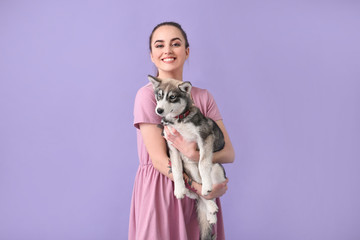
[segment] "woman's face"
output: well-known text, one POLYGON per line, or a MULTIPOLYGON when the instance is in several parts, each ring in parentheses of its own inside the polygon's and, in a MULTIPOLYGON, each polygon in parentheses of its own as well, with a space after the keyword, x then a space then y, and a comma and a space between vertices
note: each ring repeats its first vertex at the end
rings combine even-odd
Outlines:
POLYGON ((159 73, 159 77, 168 77, 177 78, 182 77, 182 73, 184 62, 188 58, 189 54, 189 48, 185 49, 185 40, 181 33, 179 29, 173 26, 164 25, 158 28, 153 34, 151 42, 151 59, 152 61, 158 69, 159 73))

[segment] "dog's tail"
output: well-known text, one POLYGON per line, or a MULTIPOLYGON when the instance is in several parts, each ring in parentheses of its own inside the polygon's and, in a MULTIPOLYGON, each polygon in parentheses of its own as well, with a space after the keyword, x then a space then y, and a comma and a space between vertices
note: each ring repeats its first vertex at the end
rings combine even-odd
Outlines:
POLYGON ((200 239, 203 240, 215 240, 216 238, 216 234, 212 235, 212 228, 213 224, 210 224, 207 218, 207 210, 205 202, 200 198, 199 197, 197 204, 198 221, 200 226, 200 239))

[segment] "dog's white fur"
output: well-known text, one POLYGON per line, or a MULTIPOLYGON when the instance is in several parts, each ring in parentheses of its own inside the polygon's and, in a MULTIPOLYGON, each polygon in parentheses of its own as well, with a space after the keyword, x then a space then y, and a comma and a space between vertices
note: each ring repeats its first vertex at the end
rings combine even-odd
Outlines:
MULTIPOLYGON (((157 105, 155 110, 157 114, 163 117, 163 124, 168 126, 171 133, 172 127, 179 132, 187 141, 195 141, 198 145, 200 158, 198 163, 189 159, 175 148, 169 141, 168 144, 174 181, 174 194, 178 199, 182 199, 186 195, 191 198, 197 199, 197 208, 201 234, 201 239, 211 239, 211 226, 217 222, 216 214, 218 211, 218 207, 214 199, 208 200, 192 192, 186 188, 183 176, 183 170, 195 181, 202 184, 202 190, 201 194, 204 196, 208 195, 212 190, 212 185, 226 181, 224 169, 220 164, 213 164, 212 159, 214 148, 215 134, 208 130, 213 128, 212 124, 217 124, 213 121, 205 118, 200 122, 186 121, 181 121, 176 117, 183 113, 186 108, 190 109, 189 114, 187 117, 191 119, 195 114, 201 114, 199 109, 192 105, 191 94, 191 84, 188 82, 183 82, 172 79, 160 79, 149 76, 149 80, 153 85, 157 101, 157 105), (175 96, 177 101, 173 103, 170 99, 171 95, 175 96), (200 132, 208 131, 205 138, 200 132)), ((166 132, 164 132, 166 138, 166 132)))

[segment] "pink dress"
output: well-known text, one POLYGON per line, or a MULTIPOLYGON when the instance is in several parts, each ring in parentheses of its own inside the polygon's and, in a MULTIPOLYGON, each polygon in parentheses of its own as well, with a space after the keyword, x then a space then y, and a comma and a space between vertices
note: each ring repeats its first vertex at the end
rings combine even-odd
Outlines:
MULTIPOLYGON (((200 235, 196 209, 196 201, 186 197, 179 201, 174 195, 173 182, 154 168, 148 154, 139 129, 139 123, 148 123, 159 124, 161 119, 155 113, 155 109, 156 103, 152 86, 150 83, 139 89, 136 96, 134 108, 134 126, 136 127, 139 162, 139 167, 135 179, 130 212, 129 227, 129 240, 198 240, 200 235)), ((216 121, 222 119, 217 106, 211 94, 206 90, 194 87, 192 89, 192 96, 196 106, 200 108, 201 112, 206 116, 211 118, 216 121)), ((223 240, 225 238, 221 207, 219 199, 216 200, 219 207, 218 217, 218 221, 214 228, 218 240, 223 240)))

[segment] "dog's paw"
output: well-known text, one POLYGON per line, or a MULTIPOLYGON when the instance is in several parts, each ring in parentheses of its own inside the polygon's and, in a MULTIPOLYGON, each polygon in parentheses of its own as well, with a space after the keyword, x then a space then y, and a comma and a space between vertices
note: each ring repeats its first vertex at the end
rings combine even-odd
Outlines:
POLYGON ((185 194, 187 194, 188 189, 187 189, 184 187, 175 187, 174 194, 177 199, 180 199, 184 198, 185 194))
POLYGON ((186 194, 186 196, 192 199, 197 199, 198 197, 198 195, 194 193, 189 190, 188 190, 186 194))
POLYGON ((217 215, 216 214, 212 214, 208 212, 207 215, 207 219, 209 223, 210 225, 211 223, 211 225, 216 223, 217 221, 217 215))
POLYGON ((216 214, 218 212, 218 208, 217 204, 213 201, 211 201, 211 200, 207 202, 207 209, 208 213, 212 214, 216 214))
POLYGON ((200 193, 204 196, 206 196, 212 191, 212 187, 211 184, 207 184, 203 183, 202 188, 202 192, 200 193))

